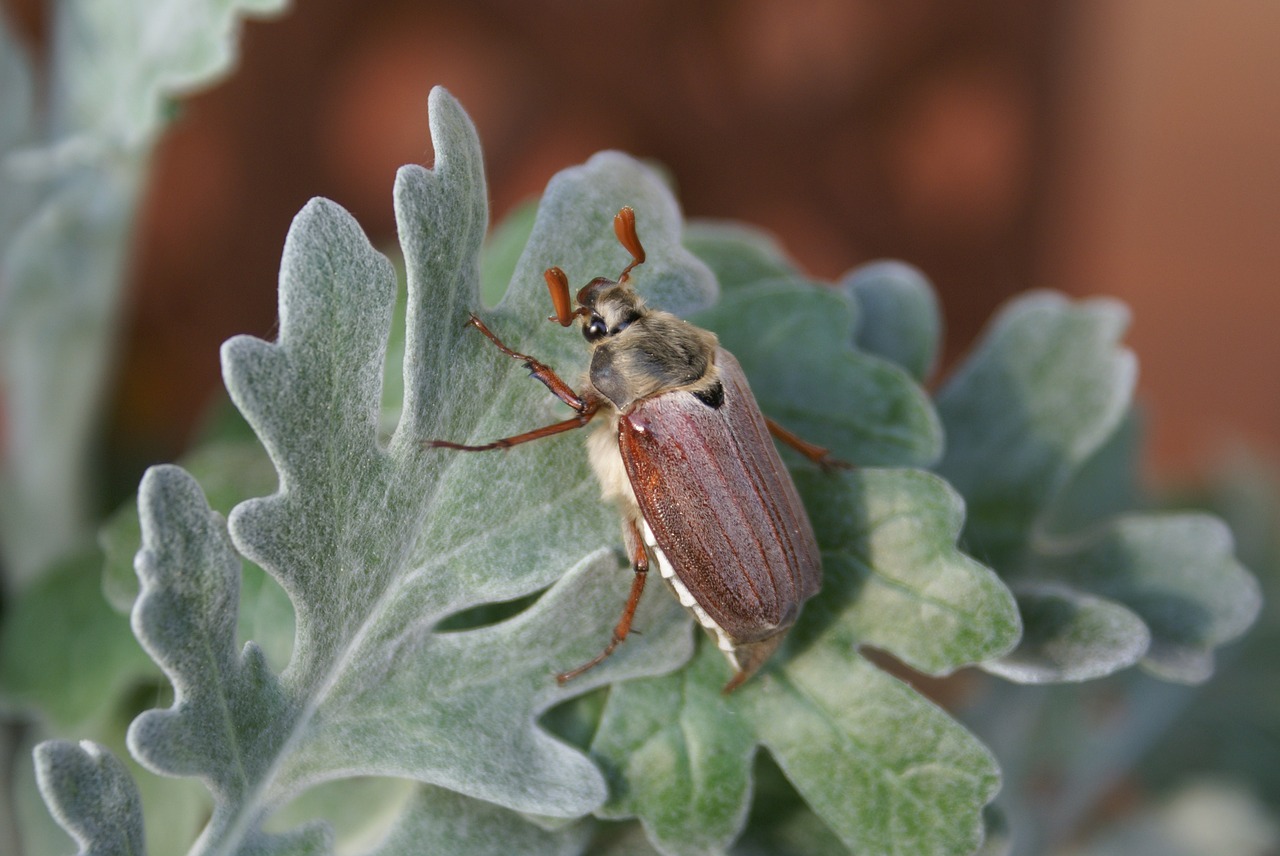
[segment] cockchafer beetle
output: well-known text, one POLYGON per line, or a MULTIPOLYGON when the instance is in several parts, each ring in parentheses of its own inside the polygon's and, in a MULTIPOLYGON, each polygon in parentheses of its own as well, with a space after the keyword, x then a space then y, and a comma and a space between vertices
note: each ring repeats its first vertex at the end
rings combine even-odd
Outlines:
POLYGON ((648 308, 631 285, 631 271, 645 260, 632 209, 624 206, 613 219, 616 236, 633 258, 615 281, 599 276, 578 291, 572 307, 567 276, 558 266, 544 272, 556 314, 548 318, 568 327, 578 319, 591 350, 590 370, 579 394, 539 360, 508 348, 474 313, 468 321, 508 356, 523 361, 534 377, 577 413, 568 420, 477 446, 430 440, 429 446, 471 452, 502 449, 583 427, 600 415, 605 419, 587 440, 589 458, 606 498, 621 510, 624 541, 635 573, 626 606, 606 648, 589 662, 555 676, 561 685, 603 661, 626 639, 647 578, 651 551, 676 596, 714 636, 736 672, 723 690, 731 692, 763 665, 795 622, 803 603, 821 589, 820 557, 811 524, 770 434, 825 468, 846 465, 762 415, 736 358, 719 346, 716 336, 667 312, 648 308))

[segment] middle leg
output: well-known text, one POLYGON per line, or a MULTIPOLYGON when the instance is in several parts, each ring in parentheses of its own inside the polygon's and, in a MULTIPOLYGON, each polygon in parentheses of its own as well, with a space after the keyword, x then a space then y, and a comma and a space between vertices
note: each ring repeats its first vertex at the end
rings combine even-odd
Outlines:
POLYGON ((601 653, 589 661, 573 669, 556 675, 557 682, 562 685, 599 664, 612 654, 631 632, 631 625, 646 583, 649 566, 648 554, 636 520, 631 519, 624 524, 624 538, 634 573, 630 594, 622 615, 615 627, 610 641, 601 653))
POLYGON ((598 411, 600 405, 598 400, 586 399, 582 410, 576 415, 566 420, 516 435, 477 445, 470 445, 441 440, 433 440, 425 441, 425 445, 434 448, 446 448, 459 451, 475 452, 509 448, 513 446, 562 433, 582 427, 589 423, 598 411))

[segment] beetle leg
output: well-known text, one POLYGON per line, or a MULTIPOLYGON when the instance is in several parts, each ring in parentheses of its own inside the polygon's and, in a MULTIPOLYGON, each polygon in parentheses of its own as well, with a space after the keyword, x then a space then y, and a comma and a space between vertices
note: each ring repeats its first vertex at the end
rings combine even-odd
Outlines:
POLYGON ((827 449, 807 441, 787 429, 766 415, 765 420, 770 433, 777 439, 795 450, 818 465, 825 471, 830 471, 834 469, 853 469, 854 465, 833 457, 827 449))
POLYGON ((503 353, 515 359, 523 361, 534 379, 542 383, 558 398, 573 409, 583 413, 588 409, 588 402, 580 396, 549 367, 531 356, 517 352, 506 346, 476 315, 471 314, 467 323, 480 331, 503 353))
POLYGON ((461 451, 474 452, 509 448, 513 446, 551 436, 585 426, 598 411, 600 405, 598 400, 590 399, 584 402, 582 410, 576 415, 566 420, 516 435, 479 445, 467 445, 441 440, 429 440, 424 444, 433 448, 446 448, 461 451))
POLYGON ((557 682, 562 685, 599 664, 612 654, 631 632, 631 625, 646 583, 649 564, 648 554, 638 527, 636 521, 630 519, 624 526, 624 538, 634 572, 630 593, 622 615, 614 629, 611 640, 601 653, 586 663, 568 671, 556 675, 557 682))

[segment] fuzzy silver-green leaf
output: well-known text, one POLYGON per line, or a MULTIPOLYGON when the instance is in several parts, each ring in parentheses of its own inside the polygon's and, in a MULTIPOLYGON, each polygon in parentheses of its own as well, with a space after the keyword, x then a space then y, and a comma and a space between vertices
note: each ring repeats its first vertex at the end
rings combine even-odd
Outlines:
POLYGON ((88 741, 77 744, 60 739, 39 744, 35 752, 36 773, 41 792, 58 821, 79 846, 78 856, 145 856, 141 808, 137 788, 122 763, 103 747, 88 741))
POLYGON ((900 365, 918 381, 925 381, 934 369, 941 342, 941 319, 937 298, 930 283, 919 270, 902 262, 882 261, 867 264, 854 269, 842 278, 840 285, 858 307, 854 339, 859 348, 900 365))
POLYGON ((855 852, 969 853, 981 838, 981 808, 993 797, 999 778, 991 756, 965 729, 909 688, 853 653, 862 643, 885 647, 916 667, 937 673, 1003 654, 1018 640, 1019 622, 1013 599, 992 572, 955 549, 963 513, 959 498, 937 477, 917 471, 864 470, 853 473, 796 473, 824 555, 823 590, 807 603, 797 625, 765 671, 726 698, 715 690, 729 672, 716 650, 706 643, 694 666, 675 675, 615 687, 591 748, 610 776, 612 800, 602 812, 609 817, 639 816, 655 846, 664 854, 722 853, 744 828, 749 797, 751 762, 759 745, 765 745, 802 796, 835 834, 855 852))
MULTIPOLYGON (((173 467, 153 471, 141 490, 143 592, 135 607, 138 629, 179 690, 173 709, 143 714, 131 732, 133 750, 155 770, 202 777, 216 794, 214 818, 197 845, 198 853, 285 852, 325 846, 327 831, 314 825, 268 835, 262 825, 272 812, 314 784, 352 776, 394 776, 426 783, 523 812, 567 819, 588 813, 605 799, 604 780, 584 755, 541 729, 537 720, 550 707, 614 680, 670 670, 690 656, 689 621, 672 599, 647 598, 636 617, 645 634, 597 669, 561 689, 552 675, 591 657, 608 639, 628 582, 613 550, 619 535, 571 438, 490 456, 428 448, 427 439, 507 435, 555 418, 558 405, 511 360, 463 323, 479 307, 477 258, 487 223, 486 193, 474 129, 455 101, 438 89, 430 101, 436 168, 405 168, 397 181, 396 204, 409 279, 402 418, 386 446, 382 441, 383 376, 396 293, 393 271, 345 211, 321 199, 302 210, 289 234, 281 267, 280 334, 275 344, 239 336, 224 347, 224 372, 232 397, 262 441, 278 472, 278 491, 235 507, 225 532, 191 479, 173 467), (254 645, 236 651, 239 555, 251 559, 281 583, 298 616, 292 659, 277 678, 254 645), (499 623, 441 632, 442 620, 487 603, 525 597, 556 581, 533 605, 499 623)), ((555 343, 558 330, 539 320, 546 297, 538 270, 549 254, 574 271, 617 264, 605 213, 621 200, 639 200, 659 297, 693 307, 711 299, 715 281, 678 243, 679 211, 656 175, 627 157, 604 155, 552 182, 508 298, 487 320, 512 344, 524 348, 535 334, 555 343)))

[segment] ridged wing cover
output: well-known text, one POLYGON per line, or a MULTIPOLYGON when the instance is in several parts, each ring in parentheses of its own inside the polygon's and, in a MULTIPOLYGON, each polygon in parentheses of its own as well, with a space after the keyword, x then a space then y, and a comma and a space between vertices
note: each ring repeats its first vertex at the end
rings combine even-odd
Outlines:
POLYGON ((619 419, 619 447, 642 514, 678 578, 712 619, 738 644, 760 641, 784 631, 794 622, 804 601, 819 590, 821 583, 820 559, 812 527, 738 362, 721 347, 715 357, 724 391, 723 404, 713 409, 687 391, 669 392, 639 401, 619 419))

